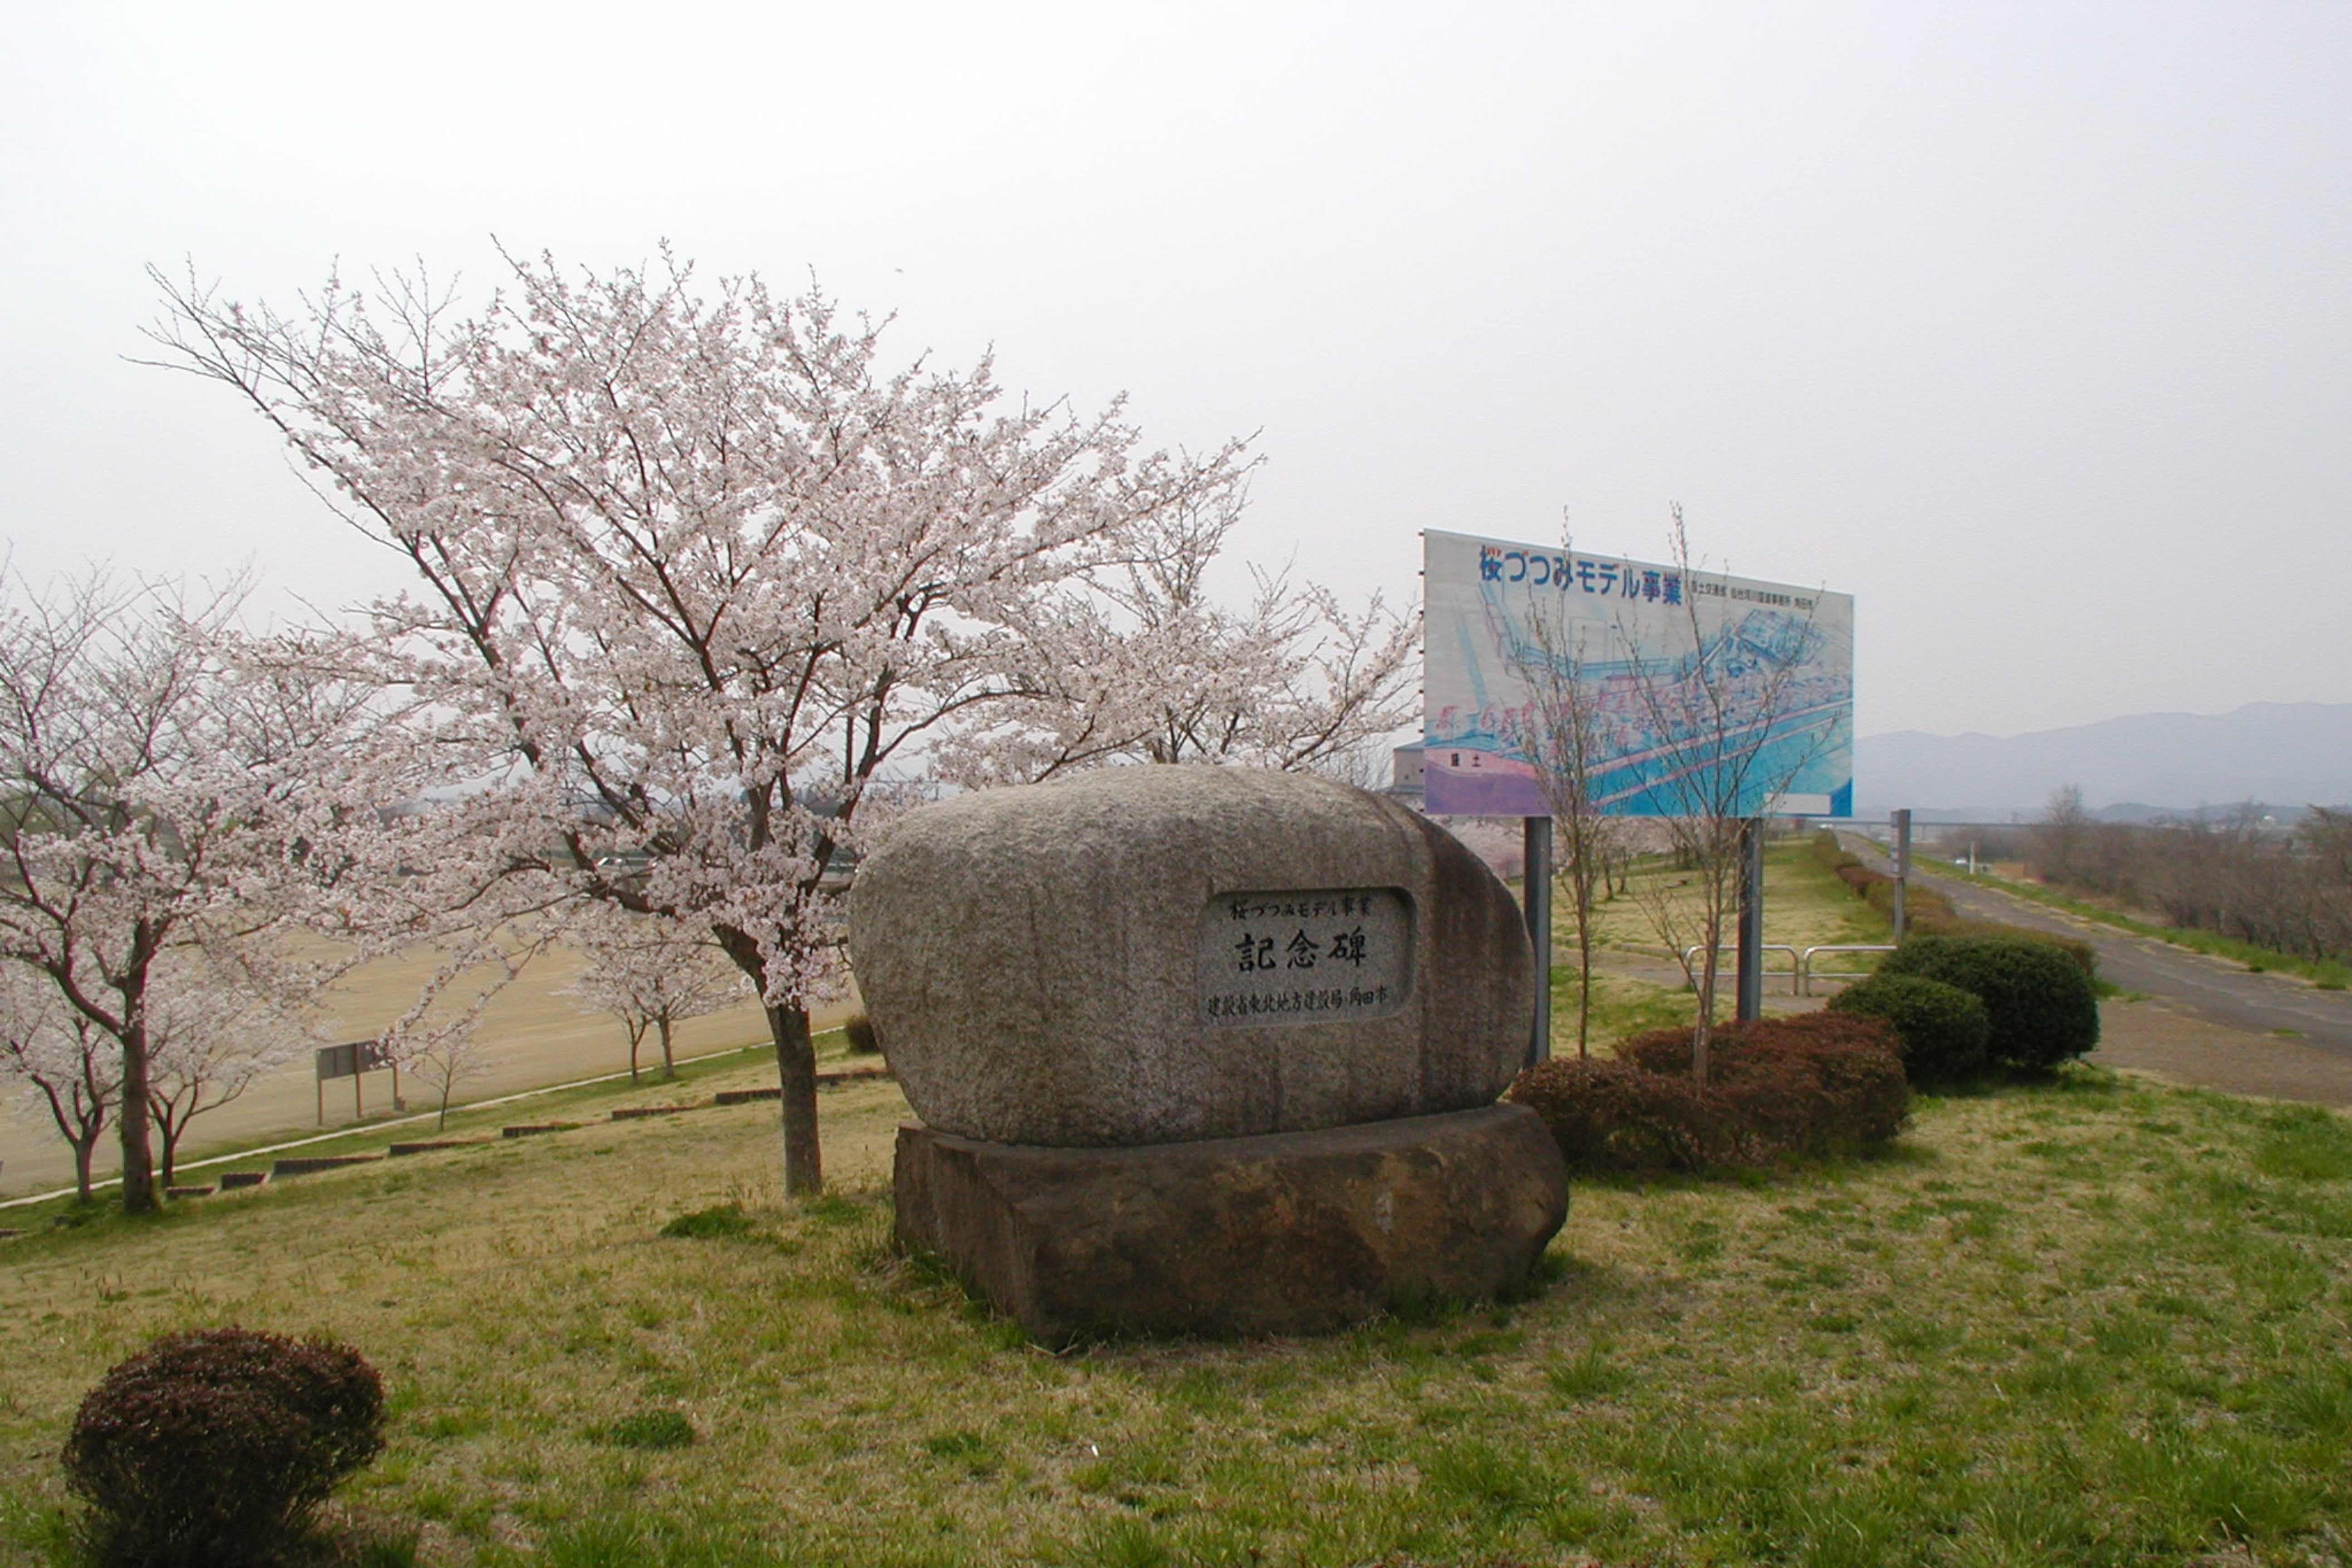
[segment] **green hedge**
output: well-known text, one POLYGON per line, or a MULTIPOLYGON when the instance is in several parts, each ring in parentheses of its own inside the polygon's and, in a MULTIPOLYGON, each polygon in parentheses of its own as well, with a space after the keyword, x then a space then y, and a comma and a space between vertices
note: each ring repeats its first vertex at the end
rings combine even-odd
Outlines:
POLYGON ((1991 1021, 1984 1001, 1971 992, 1937 979, 1882 971, 1848 987, 1827 1005, 1830 1011, 1877 1017, 1890 1025, 1901 1039, 1905 1072, 1914 1085, 1940 1086, 1964 1082, 1982 1073, 1988 1064, 1991 1021))
POLYGON ((2095 984, 2097 964, 2096 950, 2085 940, 1999 922, 1950 916, 1933 916, 1909 922, 1913 932, 1921 935, 1979 938, 2032 942, 2060 952, 2095 984))
POLYGON ((1938 981, 1971 993, 1983 1001, 1990 1022, 1989 1055, 1994 1061, 2030 1070, 2046 1070, 2088 1052, 2098 1043, 2099 1023, 2095 988, 2091 974, 2059 945, 2026 935, 1946 935, 1930 933, 1911 937, 1880 963, 1881 975, 1910 975, 1938 981))
MULTIPOLYGON (((2064 953, 2086 973, 2095 979, 2096 953, 2088 942, 2078 939, 1996 922, 1972 920, 1960 916, 1944 894, 1914 877, 1906 888, 1906 934, 2009 938, 2045 942, 2064 953)), ((1859 858, 1843 848, 1829 829, 1815 833, 1810 848, 1815 858, 1881 915, 1892 920, 1895 879, 1866 866, 1859 858)))

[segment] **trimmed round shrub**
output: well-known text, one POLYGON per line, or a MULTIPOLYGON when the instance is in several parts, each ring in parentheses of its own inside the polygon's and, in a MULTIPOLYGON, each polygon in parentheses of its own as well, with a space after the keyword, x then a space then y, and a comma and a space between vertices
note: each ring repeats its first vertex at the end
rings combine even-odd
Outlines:
POLYGON ((94 1562, 142 1568, 261 1568, 298 1557, 313 1512, 341 1479, 371 1460, 382 1448, 383 1391, 376 1373, 357 1352, 340 1344, 231 1328, 170 1334, 112 1369, 83 1400, 62 1454, 68 1487, 89 1505, 85 1542, 94 1562))
POLYGON ((1982 1072, 1987 1065, 1990 1026, 1988 1009, 1979 995, 1955 985, 1923 976, 1880 972, 1853 984, 1829 1002, 1827 1011, 1875 1017, 1889 1024, 1899 1037, 1905 1073, 1915 1085, 1959 1083, 1982 1072))
POLYGON ((1992 1060, 2032 1071, 2045 1071, 2091 1050, 2097 1043, 2100 1025, 2093 977, 2058 945, 2024 936, 1927 935, 1910 938, 1880 963, 1879 974, 1919 976, 1956 986, 1978 995, 1987 1008, 1990 1028, 1988 1051, 1992 1060))
POLYGON ((1732 1111, 1721 1095, 1701 1088, 1688 1077, 1660 1076, 1633 1063, 1592 1058, 1554 1058, 1524 1070, 1505 1097, 1535 1110, 1551 1132, 1570 1172, 1587 1173, 1695 1171, 1732 1159, 1738 1147, 1732 1111))
POLYGON ((850 1016, 844 1024, 847 1053, 854 1055, 870 1055, 879 1053, 881 1048, 876 1028, 866 1014, 860 1012, 850 1016))

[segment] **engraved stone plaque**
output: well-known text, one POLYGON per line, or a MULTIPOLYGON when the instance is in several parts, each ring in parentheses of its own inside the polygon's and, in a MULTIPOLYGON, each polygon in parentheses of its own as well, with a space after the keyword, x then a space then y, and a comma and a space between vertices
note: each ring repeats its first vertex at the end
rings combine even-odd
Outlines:
POLYGON ((972 792, 911 811, 869 849, 850 892, 849 938, 859 987, 911 1110, 934 1131, 989 1142, 1066 1148, 1128 1147, 1275 1134, 1473 1110, 1491 1105, 1525 1063, 1535 980, 1527 926, 1511 894, 1458 839, 1396 801, 1321 778, 1223 765, 1107 768, 1053 783, 972 792))
POLYGON ((1377 887, 1220 893, 1210 900, 1201 920, 1196 989, 1202 1020, 1209 1024, 1258 1026, 1381 1018, 1403 1007, 1411 987, 1412 943, 1411 900, 1402 888, 1377 887))

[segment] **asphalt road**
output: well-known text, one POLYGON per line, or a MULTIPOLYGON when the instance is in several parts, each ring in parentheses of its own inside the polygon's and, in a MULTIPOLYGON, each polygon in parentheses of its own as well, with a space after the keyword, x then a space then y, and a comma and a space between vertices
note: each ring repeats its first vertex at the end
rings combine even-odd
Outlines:
MULTIPOLYGON (((2046 908, 2032 901, 1937 874, 1914 857, 1914 877, 1937 889, 1963 914, 2065 935, 2088 942, 2099 955, 2101 977, 2123 990, 2146 993, 2177 1011, 2223 1028, 2267 1036, 2290 1034, 2304 1045, 2352 1063, 2352 992, 2322 991, 2290 976, 2249 971, 2235 963, 2188 951, 2046 908)), ((1887 869, 1886 854, 1867 841, 1842 835, 1843 842, 1879 869, 1887 869)))

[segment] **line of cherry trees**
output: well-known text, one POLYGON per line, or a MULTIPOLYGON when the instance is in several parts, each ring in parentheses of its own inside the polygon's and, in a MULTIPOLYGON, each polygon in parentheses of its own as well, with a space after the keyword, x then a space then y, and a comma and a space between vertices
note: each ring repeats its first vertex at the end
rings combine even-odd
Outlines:
POLYGON ((340 619, 260 634, 243 626, 243 584, 212 594, 100 573, 47 586, 7 577, 0 601, 0 963, 38 1004, 11 1009, 12 1033, 104 1042, 129 1210, 155 1205, 152 1129, 168 998, 196 975, 234 988, 248 1008, 291 1020, 346 968, 385 952, 431 946, 439 972, 383 1038, 394 1057, 446 1069, 497 984, 591 917, 652 921, 717 947, 761 998, 778 1055, 786 1191, 821 1186, 809 1011, 840 983, 834 915, 842 864, 907 801, 898 780, 919 769, 958 788, 1028 781, 1110 762, 1231 761, 1283 768, 1339 766, 1411 718, 1413 617, 1261 571, 1238 605, 1213 595, 1208 579, 1240 521, 1254 458, 1238 441, 1201 455, 1148 448, 1116 404, 1099 415, 1006 396, 985 360, 964 371, 887 353, 881 324, 848 317, 818 291, 778 299, 754 276, 702 282, 666 256, 656 267, 600 273, 510 258, 502 289, 469 310, 420 276, 327 287, 285 311, 163 276, 156 362, 214 383, 272 425, 314 477, 322 513, 382 545, 408 584, 340 619))
POLYGON ((2284 831, 2256 810, 2153 825, 2101 823, 2086 815, 2077 790, 2061 790, 2026 837, 2031 866, 2042 878, 2160 912, 2173 924, 2213 932, 2301 957, 2352 963, 2352 810, 2315 808, 2284 831))

